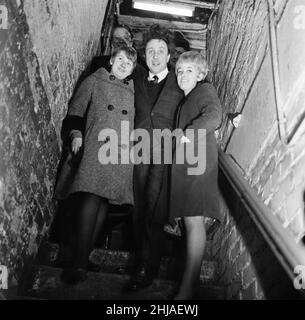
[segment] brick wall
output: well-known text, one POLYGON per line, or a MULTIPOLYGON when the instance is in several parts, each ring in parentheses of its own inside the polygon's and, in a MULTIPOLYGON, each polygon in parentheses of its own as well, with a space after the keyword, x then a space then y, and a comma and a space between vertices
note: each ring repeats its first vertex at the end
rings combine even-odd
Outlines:
MULTIPOLYGON (((305 165, 305 124, 303 123, 296 129, 296 125, 303 115, 305 108, 304 90, 305 86, 305 66, 302 60, 305 53, 305 0, 290 1, 282 0, 272 1, 275 23, 276 47, 272 46, 269 34, 269 24, 268 1, 238 0, 236 1, 222 1, 219 9, 211 23, 209 38, 209 55, 212 75, 223 105, 224 121, 219 133, 219 143, 223 150, 230 154, 245 177, 271 211, 281 222, 284 228, 288 230, 297 241, 301 241, 305 233, 304 213, 305 165), (283 110, 286 121, 284 138, 296 133, 288 144, 279 137, 277 118, 277 105, 283 110), (227 113, 241 112, 242 119, 238 128, 234 128, 228 119, 227 113), (271 48, 278 58, 278 76, 273 71, 274 61, 271 48), (278 82, 278 91, 274 90, 278 82)), ((235 208, 236 212, 224 205, 223 210, 229 215, 214 244, 215 257, 220 261, 220 273, 223 282, 228 284, 228 297, 256 299, 270 297, 270 284, 264 285, 263 269, 268 267, 268 256, 265 250, 255 251, 256 244, 247 237, 250 220, 243 221, 245 212, 237 213, 241 209, 235 208), (241 220, 235 219, 234 214, 241 215, 241 220), (263 264, 262 268, 256 264, 263 264)), ((270 274, 273 280, 277 276, 270 274)))
POLYGON ((52 194, 57 163, 59 158, 60 144, 59 134, 62 120, 66 113, 67 105, 79 76, 88 64, 97 49, 107 1, 93 0, 75 0, 71 1, 51 0, 12 0, 1 0, 0 4, 5 6, 8 12, 7 29, 1 29, 0 72, 0 240, 0 263, 9 267, 10 281, 17 280, 24 262, 35 254, 42 239, 48 232, 53 216, 52 194))
POLYGON ((240 198, 236 194, 229 184, 225 177, 220 172, 219 179, 219 183, 223 196, 221 200, 221 209, 225 214, 225 220, 221 229, 219 229, 213 238, 211 248, 211 256, 217 263, 218 267, 216 280, 227 288, 226 295, 226 299, 244 299, 248 300, 259 299, 300 299, 299 292, 293 288, 293 283, 285 272, 275 256, 249 215, 247 209, 240 198))

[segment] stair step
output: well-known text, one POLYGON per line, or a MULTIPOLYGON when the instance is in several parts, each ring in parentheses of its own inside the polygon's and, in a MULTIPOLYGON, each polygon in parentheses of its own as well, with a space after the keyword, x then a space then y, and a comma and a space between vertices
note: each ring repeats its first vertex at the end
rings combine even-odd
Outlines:
MULTIPOLYGON (((129 252, 116 251, 100 249, 94 249, 90 256, 91 261, 102 266, 101 272, 116 273, 117 266, 124 266, 128 265, 128 262, 132 260, 132 254, 129 252)), ((159 276, 162 279, 169 279, 174 280, 177 275, 177 266, 173 265, 172 261, 167 257, 163 257, 161 263, 160 267, 159 276)), ((213 261, 208 261, 204 260, 202 264, 201 271, 200 280, 202 283, 213 282, 216 277, 216 263, 213 261)))
POLYGON ((4 290, 0 290, 0 300, 45 300, 43 299, 31 297, 22 296, 18 295, 18 287, 14 287, 4 290))
POLYGON ((63 269, 46 266, 33 265, 29 271, 24 276, 25 280, 21 282, 19 293, 23 296, 37 297, 52 300, 131 300, 149 300, 153 299, 160 300, 165 300, 172 292, 174 287, 172 283, 158 280, 154 281, 153 285, 149 287, 134 293, 123 293, 123 285, 128 281, 129 277, 125 275, 89 272, 87 280, 74 286, 63 283, 60 278, 63 269))
MULTIPOLYGON (((116 273, 118 267, 128 265, 132 259, 132 253, 128 252, 121 251, 117 251, 101 249, 95 248, 90 256, 90 260, 96 264, 101 265, 101 272, 108 273, 116 273)), ((59 245, 54 243, 47 242, 42 246, 40 248, 36 260, 38 265, 39 264, 51 266, 56 266, 56 261, 58 257, 59 251, 59 245)), ((159 277, 162 279, 176 280, 174 279, 179 275, 177 263, 167 257, 163 257, 162 260, 159 273, 159 277)), ((213 283, 216 278, 216 263, 213 261, 204 260, 202 264, 201 271, 200 279, 201 283, 213 283)))
MULTIPOLYGON (((88 272, 88 276, 87 280, 74 286, 64 284, 60 279, 62 269, 43 265, 32 265, 25 273, 19 287, 18 295, 25 297, 53 300, 165 300, 172 295, 175 289, 175 283, 171 281, 156 279, 151 286, 133 293, 123 293, 122 289, 124 284, 128 281, 129 277, 125 275, 119 275, 117 274, 88 272)), ((199 299, 207 299, 220 300, 224 299, 224 288, 215 286, 210 286, 206 285, 201 287, 199 299)))

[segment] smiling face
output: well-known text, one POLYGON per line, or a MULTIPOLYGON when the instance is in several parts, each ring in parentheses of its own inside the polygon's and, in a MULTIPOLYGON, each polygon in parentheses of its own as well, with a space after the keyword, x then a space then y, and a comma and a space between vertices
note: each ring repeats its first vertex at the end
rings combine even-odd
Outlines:
POLYGON ((183 90, 185 95, 189 94, 192 89, 196 86, 197 82, 203 80, 204 76, 203 72, 200 72, 199 69, 194 63, 186 61, 182 61, 179 65, 176 70, 177 80, 178 86, 183 90))
POLYGON ((124 79, 132 73, 134 66, 133 62, 127 57, 125 52, 123 51, 119 51, 114 58, 111 59, 111 62, 112 66, 111 71, 115 77, 121 80, 124 79))
POLYGON ((161 72, 167 68, 167 64, 169 60, 170 56, 168 51, 168 47, 165 41, 160 39, 152 39, 147 43, 145 52, 146 62, 147 65, 151 73, 156 74, 160 73, 161 72))

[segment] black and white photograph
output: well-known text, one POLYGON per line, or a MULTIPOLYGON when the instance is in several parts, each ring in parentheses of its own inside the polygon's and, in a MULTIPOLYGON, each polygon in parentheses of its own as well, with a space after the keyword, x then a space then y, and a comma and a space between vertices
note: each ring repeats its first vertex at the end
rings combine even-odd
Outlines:
POLYGON ((180 319, 203 317, 206 303, 229 301, 305 300, 305 0, 0 0, 0 300, 101 301, 100 317, 123 318, 176 317, 180 319))

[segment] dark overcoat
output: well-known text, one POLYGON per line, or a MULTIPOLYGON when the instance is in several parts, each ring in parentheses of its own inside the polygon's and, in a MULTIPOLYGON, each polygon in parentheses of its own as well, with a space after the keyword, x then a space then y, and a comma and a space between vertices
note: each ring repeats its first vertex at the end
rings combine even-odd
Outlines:
POLYGON ((179 145, 179 141, 177 141, 177 147, 170 173, 170 218, 190 216, 204 216, 213 218, 222 221, 222 216, 219 210, 219 198, 217 177, 218 175, 218 160, 217 145, 214 133, 215 129, 220 126, 222 115, 221 105, 214 87, 208 83, 198 83, 196 87, 187 95, 185 99, 178 108, 176 121, 177 127, 183 130, 183 134, 187 136, 190 144, 194 143, 196 149, 197 145, 203 152, 205 159, 205 170, 201 171, 199 167, 199 162, 195 164, 189 164, 186 158, 182 164, 176 164, 177 156, 179 145), (206 129, 206 136, 202 139, 198 139, 198 129, 206 129), (188 169, 198 167, 197 174, 189 174, 188 169), (187 134, 187 130, 194 129, 194 136, 187 134))
POLYGON ((177 107, 183 96, 182 90, 178 87, 175 74, 173 72, 169 72, 165 80, 165 83, 157 99, 152 108, 147 103, 150 93, 145 87, 145 80, 148 76, 148 71, 141 66, 138 66, 136 70, 134 78, 135 94, 135 106, 136 110, 135 123, 135 128, 152 129, 172 129, 174 124, 174 118, 177 107))
POLYGON ((85 122, 85 127, 83 132, 76 130, 71 131, 72 137, 79 136, 83 138, 83 144, 82 149, 79 153, 79 157, 78 161, 73 161, 73 156, 69 153, 60 173, 59 173, 55 190, 55 198, 60 200, 66 198, 71 194, 77 192, 88 192, 108 199, 110 203, 119 205, 124 204, 133 204, 133 165, 130 161, 126 164, 122 163, 120 155, 130 150, 132 146, 129 140, 129 133, 125 134, 126 141, 122 142, 121 137, 121 122, 129 123, 129 131, 133 130, 134 122, 134 88, 133 81, 124 81, 116 78, 103 68, 100 68, 93 74, 86 78, 77 91, 69 107, 68 115, 84 118, 85 122), (106 164, 101 161, 102 151, 106 149, 108 143, 116 143, 117 151, 114 155, 118 157, 116 163, 110 163, 106 164), (102 137, 101 134, 103 129, 111 129, 116 134, 118 138, 117 142, 111 138, 102 137))
MULTIPOLYGON (((141 202, 145 202, 145 209, 143 209, 143 214, 148 215, 156 221, 163 223, 167 217, 168 213, 168 198, 161 196, 161 191, 167 184, 167 169, 168 165, 162 162, 159 164, 152 164, 154 151, 160 149, 161 141, 156 135, 154 129, 169 129, 169 131, 173 129, 176 110, 179 103, 183 97, 183 91, 178 87, 175 74, 170 71, 167 76, 163 87, 156 101, 152 107, 148 102, 150 93, 145 86, 145 80, 148 76, 148 71, 139 66, 136 71, 134 80, 135 86, 135 106, 136 110, 135 123, 135 128, 145 128, 155 142, 150 144, 150 165, 146 165, 140 164, 135 166, 135 198, 141 202)), ((171 139, 171 135, 163 139, 171 139)), ((161 146, 162 154, 164 151, 163 146, 161 146)))

